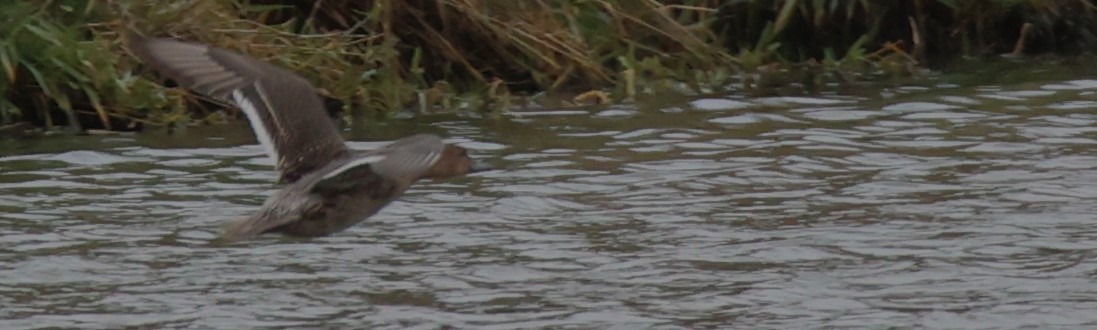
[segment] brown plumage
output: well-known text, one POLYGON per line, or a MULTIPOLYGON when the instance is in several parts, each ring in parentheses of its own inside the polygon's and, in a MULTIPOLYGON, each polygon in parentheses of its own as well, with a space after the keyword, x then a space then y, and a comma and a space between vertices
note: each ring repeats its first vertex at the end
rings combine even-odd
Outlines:
POLYGON ((447 178, 487 169, 472 162, 464 148, 445 144, 438 136, 422 134, 401 139, 377 150, 357 154, 346 147, 333 122, 328 118, 314 87, 306 80, 293 72, 226 50, 195 43, 166 39, 145 38, 129 32, 125 38, 130 50, 146 64, 182 86, 217 99, 236 103, 247 116, 257 138, 274 161, 280 180, 288 185, 266 200, 259 213, 226 225, 221 241, 233 241, 269 232, 276 232, 293 236, 322 236, 341 231, 367 218, 401 195, 415 181, 426 178, 447 178))

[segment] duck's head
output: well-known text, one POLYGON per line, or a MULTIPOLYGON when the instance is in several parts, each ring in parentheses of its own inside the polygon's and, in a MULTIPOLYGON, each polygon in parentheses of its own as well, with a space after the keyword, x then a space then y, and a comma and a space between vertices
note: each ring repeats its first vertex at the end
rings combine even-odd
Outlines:
POLYGON ((440 158, 422 178, 441 179, 469 174, 477 172, 487 171, 493 168, 481 162, 476 161, 469 157, 467 149, 451 144, 446 144, 440 158))

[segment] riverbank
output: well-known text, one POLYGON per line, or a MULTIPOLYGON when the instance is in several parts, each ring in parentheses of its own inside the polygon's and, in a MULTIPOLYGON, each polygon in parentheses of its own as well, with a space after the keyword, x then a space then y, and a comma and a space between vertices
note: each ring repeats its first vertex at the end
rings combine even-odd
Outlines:
POLYGON ((432 112, 499 112, 516 104, 542 101, 550 94, 555 106, 628 101, 636 96, 667 88, 689 93, 718 93, 726 87, 753 93, 810 93, 828 84, 904 77, 937 63, 961 57, 1089 52, 1097 46, 1097 17, 1091 2, 1078 0, 1034 1, 929 1, 878 2, 837 0, 817 1, 588 1, 580 2, 366 1, 332 0, 323 2, 258 0, 243 5, 213 0, 180 1, 168 6, 123 0, 108 3, 93 1, 14 2, 0 5, 0 94, 0 126, 23 123, 46 128, 136 130, 146 126, 179 126, 224 121, 226 108, 164 84, 127 54, 117 32, 129 21, 147 35, 185 38, 248 53, 304 74, 328 97, 332 112, 360 119, 407 109, 432 112))

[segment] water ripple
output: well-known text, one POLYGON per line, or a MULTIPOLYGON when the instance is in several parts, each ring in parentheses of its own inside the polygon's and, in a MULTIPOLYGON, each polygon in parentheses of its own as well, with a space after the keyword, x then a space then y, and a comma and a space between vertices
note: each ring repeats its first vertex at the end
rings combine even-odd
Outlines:
MULTIPOLYGON (((730 328, 806 329, 811 328, 1088 328, 1097 326, 1092 279, 1097 233, 1092 224, 1097 187, 1097 159, 1089 150, 1097 117, 1089 112, 1094 81, 1070 79, 1025 86, 903 86, 882 91, 879 98, 826 95, 814 97, 713 97, 649 109, 618 106, 601 110, 526 109, 499 121, 457 120, 413 127, 423 131, 445 130, 449 140, 506 169, 453 180, 424 182, 367 222, 331 237, 308 239, 266 237, 229 247, 209 245, 221 223, 254 212, 276 188, 269 160, 247 135, 142 136, 140 140, 169 146, 182 140, 205 141, 194 147, 161 148, 115 140, 100 149, 0 156, 0 281, 0 328, 353 328, 398 329, 650 328, 665 329, 730 328)), ((358 150, 380 147, 380 141, 350 142, 358 150)))

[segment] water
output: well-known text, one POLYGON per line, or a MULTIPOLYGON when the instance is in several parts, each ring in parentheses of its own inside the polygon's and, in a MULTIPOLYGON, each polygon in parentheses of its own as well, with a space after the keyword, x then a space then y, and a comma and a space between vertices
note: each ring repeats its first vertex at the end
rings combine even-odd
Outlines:
MULTIPOLYGON (((518 111, 502 119, 466 119, 438 116, 383 122, 346 133, 354 141, 385 141, 416 132, 441 133, 505 170, 461 179, 421 184, 371 220, 331 237, 307 240, 266 237, 230 247, 209 246, 222 222, 252 213, 273 190, 270 163, 244 126, 193 128, 171 137, 160 132, 101 137, 52 137, 0 144, 0 328, 222 328, 521 329, 536 328, 691 329, 695 328, 798 329, 822 328, 1073 329, 1097 326, 1096 227, 1097 145, 1097 84, 1075 68, 1022 66, 994 73, 999 82, 971 82, 995 69, 960 75, 938 75, 910 83, 804 97, 704 96, 667 105, 620 106, 588 111, 545 109, 518 111)), ((355 149, 375 148, 380 142, 351 142, 355 149)))

